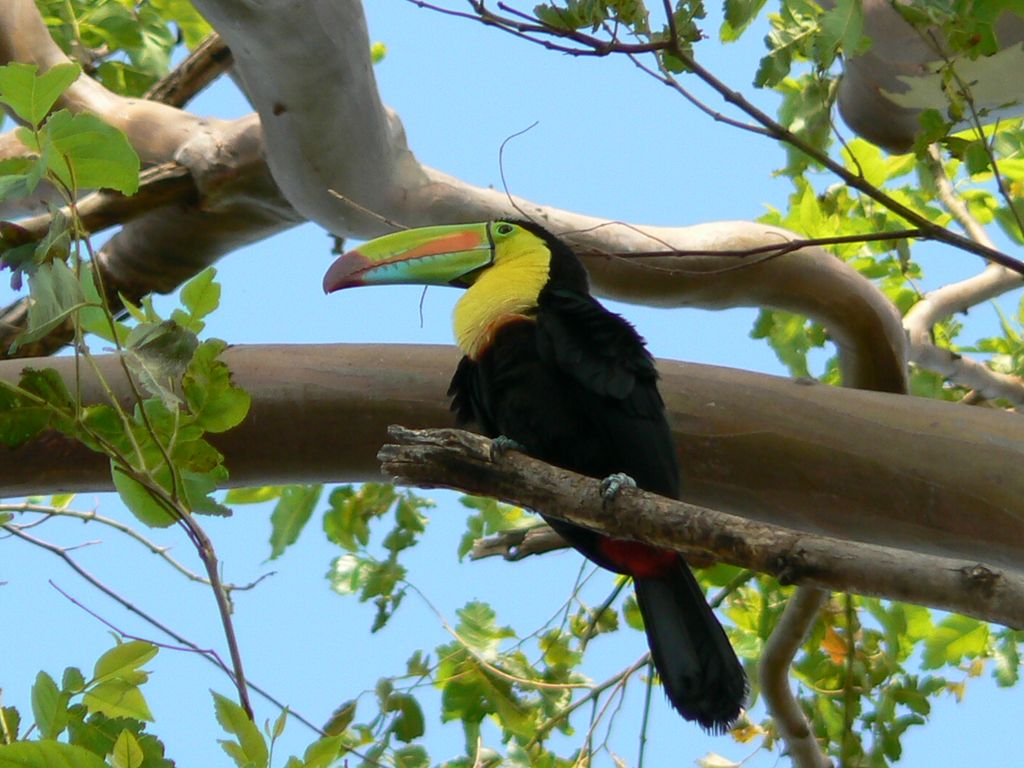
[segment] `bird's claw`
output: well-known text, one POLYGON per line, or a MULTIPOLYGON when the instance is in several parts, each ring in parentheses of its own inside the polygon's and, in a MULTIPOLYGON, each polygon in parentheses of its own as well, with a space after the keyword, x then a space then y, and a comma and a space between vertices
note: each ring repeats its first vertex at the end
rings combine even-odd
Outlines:
POLYGON ((614 473, 601 480, 600 485, 600 493, 605 503, 612 502, 624 487, 636 488, 637 485, 634 479, 625 473, 614 473))
POLYGON ((490 460, 493 462, 500 458, 511 449, 522 453, 526 452, 525 446, 511 438, 500 434, 491 441, 490 450, 490 460))

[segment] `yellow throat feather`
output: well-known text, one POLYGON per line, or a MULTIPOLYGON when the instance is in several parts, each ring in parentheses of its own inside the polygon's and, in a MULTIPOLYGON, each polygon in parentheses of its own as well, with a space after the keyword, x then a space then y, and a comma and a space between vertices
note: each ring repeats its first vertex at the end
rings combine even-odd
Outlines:
POLYGON ((497 329, 507 322, 523 316, 536 308, 539 294, 549 278, 550 253, 546 244, 538 237, 527 231, 522 231, 514 237, 497 245, 493 264, 485 269, 457 303, 454 310, 454 331, 458 346, 470 359, 477 359, 491 342, 497 329))

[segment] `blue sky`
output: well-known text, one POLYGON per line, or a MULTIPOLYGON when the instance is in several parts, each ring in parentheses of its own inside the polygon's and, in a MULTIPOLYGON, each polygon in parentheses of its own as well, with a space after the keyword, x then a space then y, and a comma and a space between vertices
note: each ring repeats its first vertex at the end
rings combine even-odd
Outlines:
MULTIPOLYGON (((715 123, 623 60, 579 59, 548 52, 482 27, 436 15, 399 0, 369 0, 371 39, 385 43, 390 51, 376 71, 383 98, 403 119, 412 149, 422 161, 475 184, 500 186, 498 149, 504 139, 537 121, 536 127, 507 145, 503 166, 511 192, 542 203, 639 223, 679 225, 719 219, 751 219, 785 202, 789 184, 771 174, 784 160, 776 145, 715 123)), ((373 687, 378 676, 399 670, 415 648, 447 642, 436 616, 426 602, 410 596, 394 625, 370 637, 371 608, 331 593, 323 576, 338 551, 325 543, 316 523, 280 561, 267 564, 269 527, 266 508, 241 507, 233 519, 207 525, 221 555, 227 579, 241 583, 275 570, 256 591, 236 595, 236 620, 249 676, 314 721, 323 722, 337 704, 373 687)), ((319 284, 330 260, 330 239, 310 224, 231 255, 219 267, 224 289, 222 308, 209 322, 208 333, 235 343, 364 341, 418 343, 448 342, 453 291, 433 289, 426 295, 421 326, 418 288, 353 291, 324 298, 319 284)), ((153 638, 154 633, 77 579, 52 555, 6 540, 0 566, 0 605, 5 650, 0 662, 3 703, 29 710, 28 690, 39 668, 58 676, 65 665, 89 666, 112 643, 108 631, 46 584, 49 578, 126 631, 153 638)), ((554 612, 569 593, 581 562, 570 552, 513 564, 490 562, 456 564, 453 556, 466 513, 448 494, 429 494, 438 500, 427 538, 410 560, 410 578, 448 619, 470 598, 493 602, 503 622, 531 628, 554 612)), ((157 559, 89 527, 48 524, 36 532, 64 544, 106 539, 76 552, 78 560, 125 595, 202 645, 222 647, 214 607, 207 591, 170 575, 157 559)), ((929 725, 906 736, 904 766, 1014 764, 1020 746, 1012 731, 1023 698, 1020 691, 1003 691, 985 679, 970 682, 966 701, 941 700, 929 725)), ((154 727, 180 766, 228 764, 220 748, 207 689, 230 694, 229 682, 195 655, 165 649, 149 666, 154 676, 145 690, 157 719, 154 727)), ((641 330, 658 356, 784 374, 769 348, 747 337, 756 311, 662 310, 616 305, 641 330)), ((648 765, 687 765, 711 750, 742 760, 751 748, 707 736, 676 718, 658 694, 654 702, 648 765)), ((701 59, 731 85, 748 91, 764 32, 753 30, 740 44, 724 47, 710 40, 700 51, 701 59)), ((608 643, 592 674, 599 679, 637 658, 645 650, 640 634, 629 632, 608 643)), ((617 722, 614 744, 626 760, 635 762, 642 688, 634 687, 617 722)), ((191 107, 198 113, 231 117, 250 110, 228 81, 203 94, 191 107)), ((454 756, 462 744, 459 729, 428 719, 428 743, 435 761, 454 756)), ((973 259, 938 255, 932 265, 942 281, 966 275, 978 267, 973 259)), ((83 495, 77 505, 127 519, 125 511, 109 496, 83 495)), ((284 757, 310 735, 293 721, 277 754, 284 757)), ((610 577, 602 574, 590 580, 587 594, 596 603, 610 587, 610 577)), ((749 766, 776 766, 776 753, 755 756, 749 766)), ((754 92, 755 101, 773 112, 773 96, 754 92)), ((188 544, 177 542, 176 553, 190 561, 188 544)), ((257 700, 260 719, 277 713, 257 700)), ((717 109, 723 106, 699 87, 693 88, 717 109)), ((716 38, 718 21, 710 20, 704 30, 716 38)), ((0 286, 0 301, 10 299, 6 286, 0 286)), ((983 311, 977 323, 993 322, 983 311)))

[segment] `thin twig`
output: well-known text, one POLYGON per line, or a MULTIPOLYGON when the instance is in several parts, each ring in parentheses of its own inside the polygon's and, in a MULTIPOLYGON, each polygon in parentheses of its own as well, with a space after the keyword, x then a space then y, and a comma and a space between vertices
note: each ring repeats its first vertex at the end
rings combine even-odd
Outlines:
MULTIPOLYGON (((202 648, 132 603, 99 580, 67 554, 65 549, 15 529, 8 523, 0 527, 10 534, 57 556, 86 581, 130 612, 177 642, 197 653, 221 670, 234 682, 234 676, 231 669, 221 660, 205 653, 202 648)), ((250 681, 246 685, 281 711, 287 708, 291 716, 321 736, 327 735, 321 728, 286 705, 263 688, 250 681)))
MULTIPOLYGON (((407 0, 417 6, 483 23, 551 49, 572 55, 596 55, 652 53, 669 51, 678 57, 686 69, 718 93, 720 97, 755 121, 766 134, 798 150, 839 177, 847 184, 923 231, 926 237, 943 242, 1001 265, 1024 275, 1024 263, 998 250, 973 241, 933 222, 853 172, 779 123, 713 74, 680 48, 677 40, 659 40, 644 44, 627 44, 606 41, 574 29, 552 27, 533 17, 499 3, 498 7, 515 17, 499 15, 488 9, 482 0, 470 0, 475 14, 454 11, 422 0, 407 0), (552 43, 551 38, 571 42, 575 46, 552 43)), ((658 80, 686 97, 691 98, 674 77, 666 73, 652 72, 658 80)))
MULTIPOLYGON (((176 570, 188 579, 209 586, 209 581, 203 576, 194 572, 169 554, 169 547, 159 545, 133 528, 115 519, 100 515, 97 510, 83 511, 36 504, 23 503, 21 504, 0 504, 0 512, 29 513, 37 513, 45 516, 30 524, 18 525, 21 530, 46 522, 47 518, 62 517, 76 519, 86 522, 94 522, 113 529, 133 539, 164 560, 176 570)), ((250 590, 274 573, 269 572, 244 585, 224 584, 224 588, 229 592, 250 590)))

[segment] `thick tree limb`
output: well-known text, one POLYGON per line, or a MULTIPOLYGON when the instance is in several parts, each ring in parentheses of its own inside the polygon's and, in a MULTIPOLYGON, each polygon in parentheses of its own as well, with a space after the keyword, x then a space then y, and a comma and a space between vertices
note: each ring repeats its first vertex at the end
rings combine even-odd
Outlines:
MULTIPOLYGON (((948 103, 942 91, 940 67, 944 51, 936 48, 935 39, 921 33, 907 23, 889 0, 863 0, 864 33, 873 40, 867 51, 846 61, 838 93, 839 109, 848 125, 861 136, 893 152, 909 151, 920 126, 918 117, 925 107, 946 111, 948 103)), ((964 81, 972 83, 972 94, 978 106, 985 109, 993 119, 1009 111, 1019 114, 1024 95, 1020 80, 1015 74, 1020 68, 1022 50, 1019 43, 1024 39, 1024 20, 1014 11, 1001 13, 994 25, 1000 48, 997 57, 961 57, 957 64, 957 72, 964 81)))
POLYGON ((582 253, 598 293, 618 299, 662 306, 775 306, 815 317, 826 325, 840 349, 845 381, 849 386, 899 392, 905 388, 905 339, 894 308, 865 278, 821 249, 809 248, 774 259, 748 259, 746 264, 730 256, 621 258, 623 254, 653 251, 727 251, 786 242, 795 236, 782 229, 747 221, 718 222, 678 228, 644 227, 618 223, 544 206, 471 185, 420 164, 409 150, 399 118, 381 102, 372 70, 365 20, 359 0, 302 0, 300 13, 294 0, 197 0, 196 6, 228 42, 244 86, 263 123, 270 167, 280 188, 299 212, 340 236, 363 238, 384 234, 388 220, 409 226, 447 221, 481 220, 501 216, 530 216, 565 238, 582 253))
MULTIPOLYGON (((766 522, 843 539, 859 540, 1024 569, 1024 445, 1017 420, 1000 412, 911 397, 844 389, 722 368, 660 360, 663 393, 676 439, 686 501, 766 522)), ((459 355, 453 347, 343 344, 242 346, 229 348, 223 355, 237 382, 251 394, 254 403, 248 420, 235 430, 212 438, 226 455, 232 484, 370 480, 380 477, 375 455, 389 424, 402 423, 415 428, 453 425, 445 392, 459 355)), ((0 458, 0 496, 111 488, 106 461, 51 434, 0 458)), ((131 393, 113 356, 98 356, 98 365, 127 403, 131 393)), ((72 358, 31 360, 33 367, 55 367, 73 387, 72 358)), ((15 381, 26 362, 0 361, 0 379, 15 381)), ((103 396, 90 375, 83 376, 83 401, 95 402, 103 396)))
MULTIPOLYGON (((342 236, 371 237, 387 229, 380 216, 408 225, 530 214, 570 240, 583 253, 598 292, 621 299, 665 306, 776 306, 821 319, 839 347, 845 382, 852 387, 902 392, 905 386, 905 341, 895 309, 868 281, 821 249, 808 248, 773 259, 748 259, 746 265, 729 256, 620 258, 629 252, 735 250, 789 241, 793 233, 752 222, 721 222, 678 228, 639 228, 510 199, 494 190, 478 188, 419 164, 407 147, 399 118, 382 105, 374 81, 362 8, 357 0, 302 0, 302 13, 289 2, 252 3, 245 0, 202 0, 197 5, 227 38, 247 92, 260 113, 262 128, 251 118, 233 122, 202 120, 169 106, 117 97, 84 76, 72 87, 62 104, 72 110, 89 109, 123 128, 146 160, 182 162, 191 171, 202 196, 197 206, 166 206, 133 223, 111 241, 100 256, 109 283, 133 298, 151 290, 167 291, 230 250, 285 228, 299 219, 266 174, 265 151, 276 180, 299 211, 342 236)), ((32 61, 45 68, 67 60, 49 37, 31 0, 12 0, 0 9, 0 60, 32 61)), ((7 313, 6 325, 13 325, 20 313, 7 313)), ((43 354, 56 346, 43 344, 32 350, 43 354)))

